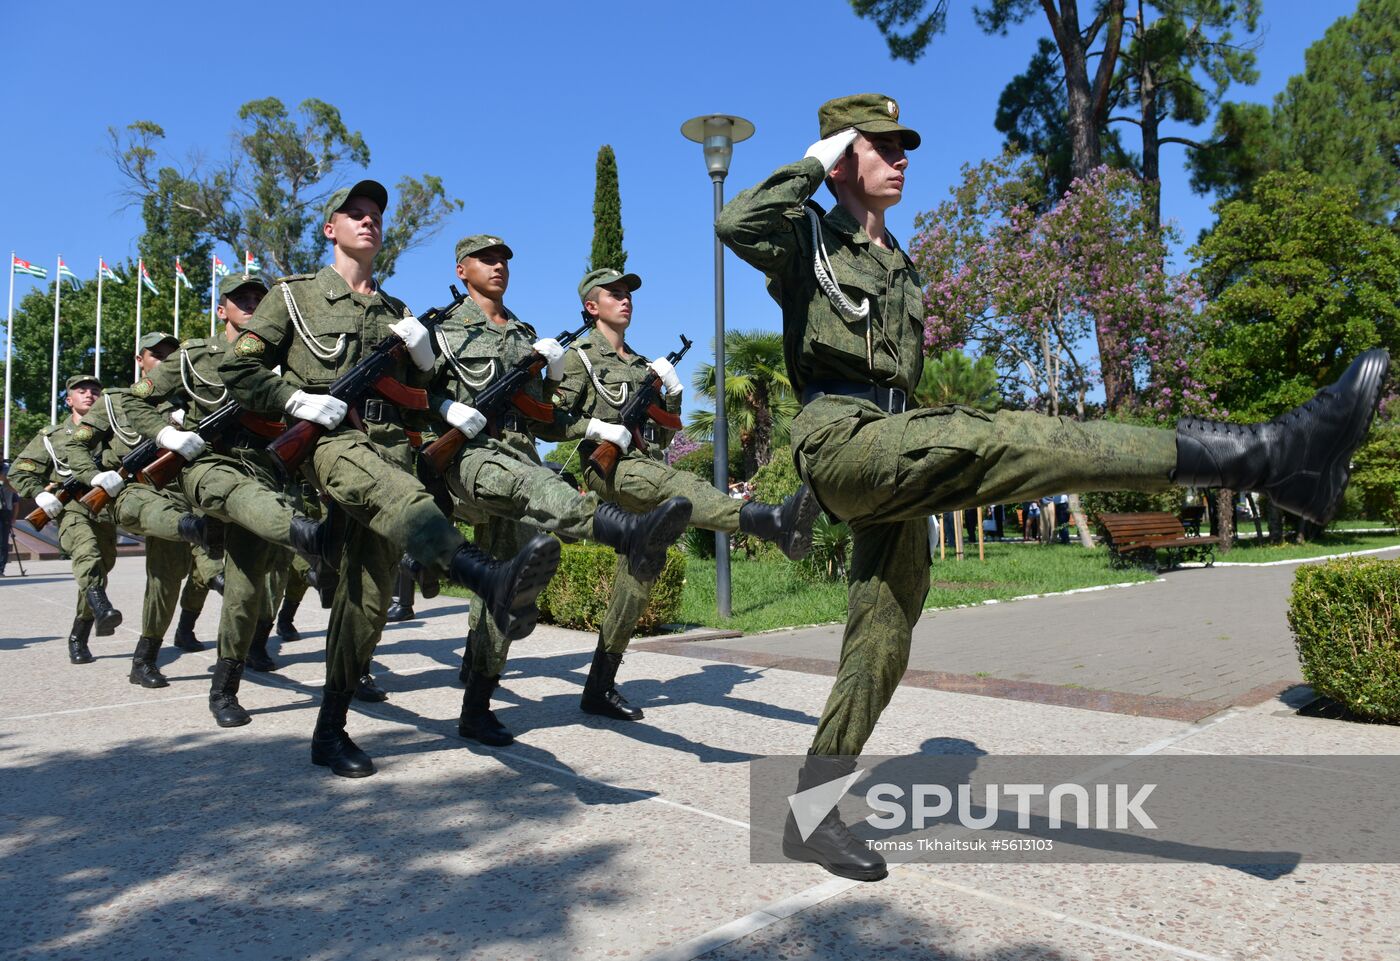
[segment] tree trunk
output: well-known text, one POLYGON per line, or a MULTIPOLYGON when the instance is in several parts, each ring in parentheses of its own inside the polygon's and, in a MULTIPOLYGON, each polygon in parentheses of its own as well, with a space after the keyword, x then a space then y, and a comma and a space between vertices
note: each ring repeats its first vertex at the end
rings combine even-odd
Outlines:
POLYGON ((1094 542, 1087 517, 1077 493, 1070 493, 1068 497, 1068 505, 1078 531, 1079 540, 1083 547, 1091 550, 1094 546, 1094 542))
POLYGON ((1215 529, 1220 540, 1219 551, 1222 554, 1228 553, 1234 545, 1235 534, 1234 513, 1235 491, 1228 489, 1222 488, 1216 491, 1216 499, 1212 514, 1216 520, 1215 529))

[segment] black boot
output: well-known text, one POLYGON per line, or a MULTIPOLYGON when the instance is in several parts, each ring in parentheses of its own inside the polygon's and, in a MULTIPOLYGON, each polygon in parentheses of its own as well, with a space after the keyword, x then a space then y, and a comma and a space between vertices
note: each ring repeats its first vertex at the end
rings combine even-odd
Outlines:
MULTIPOLYGON (((793 860, 818 864, 835 875, 859 881, 879 881, 889 874, 884 859, 862 841, 854 836, 840 819, 838 808, 833 807, 804 841, 793 813, 789 813, 785 826, 782 847, 783 855, 793 860)), ((846 776, 855 769, 856 758, 809 755, 798 777, 798 793, 846 776)))
POLYGON ((607 653, 601 639, 594 653, 589 674, 585 683, 580 706, 585 713, 632 721, 643 719, 643 710, 632 706, 615 687, 616 673, 622 661, 621 653, 607 653))
POLYGON ((312 762, 317 765, 330 767, 332 772, 340 776, 356 778, 370 776, 376 772, 372 759, 353 742, 346 732, 346 721, 351 694, 324 690, 312 742, 312 762))
POLYGON ((141 636, 134 651, 132 665, 129 675, 129 682, 147 688, 163 688, 168 686, 168 681, 158 669, 156 663, 159 650, 162 644, 162 638, 141 636))
POLYGON ((365 702, 383 702, 388 700, 388 693, 378 686, 372 673, 366 672, 358 680, 354 694, 354 698, 365 702))
POLYGON ((391 622, 401 622, 415 618, 414 599, 416 584, 413 570, 408 566, 410 559, 405 556, 400 562, 398 571, 395 596, 386 614, 386 621, 391 622))
POLYGON ((283 642, 293 642, 300 639, 300 634, 294 624, 294 618, 301 602, 285 598, 279 611, 276 623, 276 630, 283 642))
POLYGON ((440 579, 424 565, 415 560, 409 554, 404 554, 401 558, 400 564, 412 577, 424 599, 433 599, 440 593, 440 579))
POLYGON ((252 718, 239 702, 237 696, 244 668, 244 662, 230 658, 218 658, 215 667, 209 697, 209 707, 219 727, 235 727, 249 724, 252 718))
POLYGON ((1177 465, 1171 479, 1178 485, 1265 492, 1280 509, 1325 526, 1339 509, 1350 474, 1351 455, 1364 440, 1379 401, 1390 358, 1385 350, 1373 349, 1358 357, 1335 383, 1319 391, 1310 401, 1264 424, 1241 425, 1186 419, 1177 424, 1177 465))
POLYGON ((93 662, 94 658, 88 647, 88 640, 93 624, 92 620, 79 618, 75 618, 68 639, 68 650, 71 664, 85 664, 93 662))
POLYGON ((459 736, 492 746, 505 746, 513 743, 513 736, 498 720, 490 708, 491 697, 499 682, 499 676, 489 678, 472 670, 468 677, 458 727, 459 736))
MULTIPOLYGON (((473 639, 470 631, 466 638, 463 654, 458 677, 459 681, 463 686, 467 685, 471 671, 472 659, 472 647, 473 639)), ((479 624, 478 629, 485 631, 479 624)))
POLYGON ((673 497, 645 514, 634 514, 610 502, 602 502, 594 516, 593 539, 614 549, 628 558, 629 572, 638 580, 649 581, 658 577, 665 565, 667 549, 679 539, 688 525, 692 510, 691 502, 682 497, 673 497))
POLYGON ((559 542, 550 535, 541 534, 536 536, 509 562, 498 561, 470 544, 463 544, 450 561, 449 576, 454 582, 476 593, 483 601, 485 613, 491 616, 500 630, 511 640, 518 640, 528 635, 534 628, 538 615, 536 599, 556 570, 560 556, 559 542))
POLYGON ((182 540, 192 545, 202 547, 211 559, 220 560, 224 554, 224 534, 222 524, 216 520, 191 513, 187 513, 181 516, 178 522, 178 532, 182 540))
POLYGON ((344 543, 344 522, 340 520, 337 512, 328 507, 326 519, 318 522, 299 515, 293 516, 289 534, 293 549, 309 562, 312 571, 307 580, 317 592, 322 608, 331 607, 338 584, 338 567, 344 543))
POLYGON ((267 652, 267 643, 272 627, 272 620, 256 622, 245 664, 249 669, 260 672, 268 672, 275 671, 277 666, 267 652))
POLYGON ((820 506, 810 488, 805 484, 780 504, 768 504, 750 501, 744 504, 740 511, 740 531, 773 543, 791 560, 800 560, 810 551, 812 544, 812 527, 820 510, 820 506))
POLYGON ((224 591, 225 581, 224 573, 220 572, 210 579, 209 588, 222 596, 224 591))
POLYGON ((196 638, 193 628, 201 612, 182 609, 180 613, 178 624, 173 636, 173 645, 182 651, 196 652, 204 650, 202 643, 196 638))
POLYGON ((97 636, 109 636, 115 633, 115 628, 122 623, 122 613, 114 608, 108 598, 104 586, 96 585, 88 588, 85 595, 89 605, 93 612, 97 636))

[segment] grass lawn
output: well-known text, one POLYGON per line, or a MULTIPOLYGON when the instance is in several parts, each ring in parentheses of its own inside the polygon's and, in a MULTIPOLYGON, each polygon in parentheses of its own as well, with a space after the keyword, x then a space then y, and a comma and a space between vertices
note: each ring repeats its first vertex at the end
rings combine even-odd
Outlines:
MULTIPOLYGON (((1379 532, 1372 533, 1365 530, 1327 531, 1317 539, 1302 545, 1283 543, 1278 545, 1257 542, 1252 539, 1238 541, 1233 549, 1224 554, 1217 553, 1217 560, 1244 563, 1259 563, 1273 561, 1302 559, 1395 546, 1400 546, 1400 534, 1379 532)), ((1343 522, 1348 526, 1359 522, 1343 522)))

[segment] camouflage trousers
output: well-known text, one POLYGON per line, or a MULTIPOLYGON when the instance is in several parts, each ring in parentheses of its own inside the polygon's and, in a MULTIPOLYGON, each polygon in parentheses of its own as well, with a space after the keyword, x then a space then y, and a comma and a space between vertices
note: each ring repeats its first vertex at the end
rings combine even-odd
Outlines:
POLYGON ((69 505, 59 516, 59 541, 62 551, 70 558, 78 593, 75 617, 86 620, 92 620, 94 615, 86 598, 87 589, 94 586, 106 586, 108 574, 115 564, 117 532, 108 510, 96 516, 85 508, 74 503, 69 505))
POLYGON ((601 501, 597 494, 581 494, 540 462, 532 438, 525 434, 507 433, 504 440, 478 438, 464 446, 447 477, 448 488, 465 514, 474 517, 486 516, 519 519, 541 529, 577 539, 592 537, 594 516, 601 501))
POLYGON ((209 588, 209 582, 220 567, 201 549, 193 548, 179 537, 178 527, 179 519, 193 509, 178 491, 156 489, 144 484, 128 484, 117 497, 114 506, 118 526, 146 539, 145 559, 147 579, 144 593, 141 631, 144 636, 163 637, 173 617, 177 601, 184 610, 202 612, 209 588))
POLYGON ((793 444, 798 470, 827 510, 851 525, 854 543, 849 571, 848 614, 837 674, 809 752, 826 755, 859 755, 907 667, 913 628, 921 613, 929 586, 930 562, 926 517, 933 514, 994 503, 1016 502, 1061 493, 1107 490, 1159 491, 1168 488, 1176 462, 1175 432, 1103 422, 1084 423, 1025 412, 1002 411, 991 415, 963 407, 930 408, 891 416, 864 402, 827 397, 806 406, 793 425, 793 444))

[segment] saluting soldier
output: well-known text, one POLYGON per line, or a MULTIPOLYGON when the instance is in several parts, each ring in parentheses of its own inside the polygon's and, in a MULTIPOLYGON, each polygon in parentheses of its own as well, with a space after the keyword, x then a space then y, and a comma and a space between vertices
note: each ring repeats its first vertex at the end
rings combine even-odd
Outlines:
MULTIPOLYGON (((693 474, 667 465, 663 453, 674 433, 652 422, 643 429, 647 450, 632 449, 632 435, 621 421, 622 409, 652 372, 660 377, 665 390, 664 407, 675 415, 682 410, 682 383, 667 358, 650 360, 632 350, 624 338, 632 317, 634 292, 642 286, 638 274, 600 268, 585 275, 577 286, 584 312, 594 321, 594 329, 569 350, 556 402, 581 429, 583 440, 578 448, 583 483, 591 491, 630 510, 645 510, 668 497, 684 497, 692 503, 691 526, 728 533, 745 532, 774 543, 791 559, 801 559, 810 548, 812 527, 819 505, 805 486, 781 504, 775 505, 732 498, 693 474), (610 478, 588 460, 601 441, 615 444, 623 451, 610 478)), ((615 686, 616 674, 640 618, 645 611, 657 573, 644 578, 619 563, 590 671, 580 702, 583 712, 626 720, 641 720, 643 711, 631 705, 615 686)))
MULTIPOLYGON (((740 257, 766 274, 769 290, 782 308, 787 369, 804 405, 791 428, 796 468, 830 514, 850 523, 853 535, 848 617, 838 672, 799 780, 799 791, 848 774, 907 666, 913 625, 920 615, 930 582, 926 516, 993 502, 1023 501, 1065 491, 1122 490, 1160 491, 1176 485, 1265 490, 1279 507, 1319 523, 1334 516, 1348 477, 1349 457, 1364 437, 1389 365, 1385 351, 1367 351, 1338 380, 1306 405, 1265 425, 1234 425, 1184 419, 1174 431, 1009 411, 987 414, 963 406, 906 410, 908 397, 920 380, 923 360, 922 278, 885 226, 885 212, 902 198, 909 151, 919 147, 920 135, 900 122, 898 104, 882 94, 862 94, 828 101, 817 110, 821 138, 804 156, 731 200, 717 220, 717 236, 740 257), (810 200, 825 181, 838 203, 828 213, 810 200)), ((784 853, 846 877, 875 881, 887 873, 883 859, 851 835, 833 810, 805 841, 790 817, 784 837, 784 853)))
MULTIPOLYGON (((429 401, 445 422, 469 437, 447 474, 448 489, 469 514, 487 516, 476 528, 476 543, 494 553, 511 553, 542 529, 575 539, 588 538, 617 550, 620 564, 642 578, 655 578, 665 563, 667 549, 682 535, 690 516, 690 503, 680 496, 647 506, 644 513, 631 513, 592 494, 582 494, 541 463, 534 438, 561 439, 568 427, 547 405, 562 377, 564 348, 554 338, 543 338, 504 305, 513 251, 499 236, 480 234, 462 239, 456 246, 457 276, 466 283, 468 296, 434 333, 442 356, 429 401), (524 392, 551 418, 539 421, 512 409, 498 417, 493 425, 499 437, 488 436, 486 419, 474 406, 477 396, 509 368, 537 354, 547 359, 544 378, 533 378, 524 392)), ((514 739, 490 709, 490 699, 508 658, 510 639, 473 608, 463 670, 465 688, 458 733, 491 745, 507 745, 514 739)))
POLYGON ((507 636, 522 637, 531 631, 538 616, 536 598, 558 565, 559 542, 543 534, 529 541, 509 562, 499 562, 469 544, 413 475, 407 429, 426 423, 426 410, 405 409, 408 400, 368 395, 356 403, 355 416, 346 423, 348 404, 324 391, 391 334, 402 339, 407 357, 396 360, 389 376, 411 390, 427 387, 435 361, 430 334, 400 301, 384 293, 374 279, 373 261, 381 246, 387 191, 376 181, 366 180, 334 193, 324 209, 324 235, 332 245, 333 263, 313 275, 301 275, 278 282, 241 334, 220 369, 235 398, 251 410, 314 421, 326 429, 307 459, 317 484, 351 519, 327 636, 327 677, 312 747, 312 761, 346 777, 373 775, 374 763, 345 733, 347 710, 358 679, 366 672, 384 622, 398 558, 405 550, 433 577, 445 576, 484 598, 486 611, 507 636))
POLYGON ((117 534, 110 507, 96 515, 75 498, 65 504, 49 490, 72 478, 66 447, 82 416, 89 411, 103 391, 99 378, 87 373, 70 376, 65 383, 69 415, 33 437, 11 466, 10 483, 22 497, 34 497, 37 506, 52 519, 59 519, 60 547, 71 560, 78 591, 77 612, 68 640, 70 662, 78 665, 94 661, 87 644, 95 623, 97 636, 111 636, 122 621, 122 613, 113 607, 106 593, 107 576, 115 564, 117 534))

